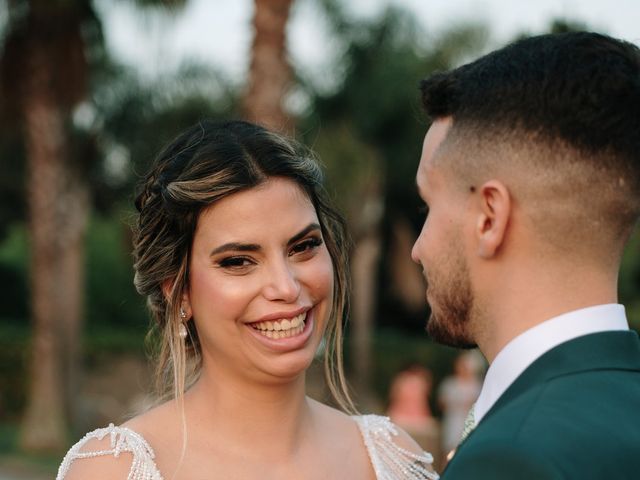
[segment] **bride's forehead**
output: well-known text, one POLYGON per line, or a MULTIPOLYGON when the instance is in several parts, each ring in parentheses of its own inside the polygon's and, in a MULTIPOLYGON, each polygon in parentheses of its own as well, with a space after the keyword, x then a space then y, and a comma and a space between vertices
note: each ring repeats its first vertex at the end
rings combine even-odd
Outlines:
POLYGON ((311 200, 305 191, 292 180, 276 178, 267 181, 257 186, 234 193, 216 202, 201 212, 198 221, 196 232, 215 234, 216 237, 252 233, 258 230, 266 230, 271 233, 294 234, 302 228, 306 227, 309 223, 318 222, 316 211, 311 200))
POLYGON ((215 218, 219 219, 234 218, 239 213, 249 214, 266 213, 278 214, 281 218, 299 209, 313 208, 313 204, 306 191, 294 181, 289 179, 276 177, 267 180, 256 186, 240 190, 221 199, 212 204, 201 213, 200 218, 215 218))

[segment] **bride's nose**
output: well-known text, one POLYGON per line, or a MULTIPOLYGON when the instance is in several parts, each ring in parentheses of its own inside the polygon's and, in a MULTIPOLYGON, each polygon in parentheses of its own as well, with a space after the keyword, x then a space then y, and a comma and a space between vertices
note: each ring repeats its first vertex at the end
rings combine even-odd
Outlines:
POLYGON ((281 261, 275 262, 266 273, 265 283, 263 289, 263 294, 265 298, 271 301, 280 301, 288 303, 295 302, 299 297, 301 288, 295 267, 284 259, 281 261))

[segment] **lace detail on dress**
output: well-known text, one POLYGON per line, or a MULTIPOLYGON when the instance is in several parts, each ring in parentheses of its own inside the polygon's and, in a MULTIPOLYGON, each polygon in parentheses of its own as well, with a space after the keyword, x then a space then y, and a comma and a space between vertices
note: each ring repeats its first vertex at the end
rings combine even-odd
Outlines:
POLYGON ((95 430, 88 433, 68 451, 59 468, 56 480, 63 480, 68 472, 73 462, 78 459, 109 455, 117 457, 123 452, 130 452, 133 456, 133 460, 127 480, 163 480, 153 460, 155 455, 152 449, 142 436, 127 428, 115 426, 111 423, 108 427, 95 430), (110 438, 110 449, 82 452, 81 449, 90 439, 103 440, 108 434, 110 438))
POLYGON ((393 438, 399 435, 398 430, 388 417, 373 415, 353 416, 359 425, 377 480, 436 480, 440 477, 431 468, 433 456, 425 451, 419 454, 410 451, 398 445, 393 438))
MULTIPOLYGON (((352 416, 358 425, 376 475, 377 480, 436 480, 440 477, 430 469, 433 459, 432 455, 424 451, 419 454, 410 451, 399 446, 394 440, 399 434, 394 424, 386 417, 374 415, 352 416)), ((152 449, 142 436, 129 429, 111 424, 107 427, 95 430, 87 434, 68 451, 59 468, 56 480, 64 480, 73 462, 78 459, 109 455, 117 457, 123 452, 133 453, 133 460, 127 480, 164 480, 154 462, 155 455, 152 449), (108 434, 110 438, 110 448, 102 450, 82 452, 82 447, 91 439, 103 440, 108 434)))

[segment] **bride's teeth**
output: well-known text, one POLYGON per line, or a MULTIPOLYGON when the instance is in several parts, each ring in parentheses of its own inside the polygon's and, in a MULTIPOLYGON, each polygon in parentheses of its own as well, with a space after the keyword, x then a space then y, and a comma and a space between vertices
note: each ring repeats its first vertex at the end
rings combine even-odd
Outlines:
POLYGON ((306 317, 306 312, 290 319, 285 319, 273 321, 266 321, 253 324, 252 327, 268 338, 276 339, 292 337, 299 334, 304 330, 306 317))

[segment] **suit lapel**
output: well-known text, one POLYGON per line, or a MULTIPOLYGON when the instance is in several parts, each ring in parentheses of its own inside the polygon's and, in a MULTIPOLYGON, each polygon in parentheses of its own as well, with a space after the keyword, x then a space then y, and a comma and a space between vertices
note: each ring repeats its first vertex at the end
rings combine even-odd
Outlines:
POLYGON ((640 341, 636 332, 632 331, 614 331, 586 335, 566 342, 548 351, 530 365, 511 385, 486 414, 475 428, 459 445, 455 450, 450 462, 454 460, 455 455, 465 447, 476 435, 481 434, 484 428, 490 428, 488 420, 505 406, 516 399, 532 387, 564 375, 586 371, 607 370, 628 370, 640 372, 640 341))
POLYGON ((586 335, 566 342, 552 349, 541 356, 518 377, 486 414, 483 420, 490 418, 506 404, 512 401, 533 386, 567 374, 589 371, 610 369, 617 370, 631 370, 640 371, 640 343, 637 332, 632 331, 613 331, 586 335))
POLYGON ((482 424, 504 406, 524 393, 533 386, 563 375, 585 371, 608 369, 616 369, 640 371, 640 342, 636 331, 616 331, 591 334, 576 338, 557 346, 544 354, 535 361, 518 377, 485 415, 479 424, 456 448, 455 453, 481 428, 482 424))

